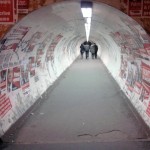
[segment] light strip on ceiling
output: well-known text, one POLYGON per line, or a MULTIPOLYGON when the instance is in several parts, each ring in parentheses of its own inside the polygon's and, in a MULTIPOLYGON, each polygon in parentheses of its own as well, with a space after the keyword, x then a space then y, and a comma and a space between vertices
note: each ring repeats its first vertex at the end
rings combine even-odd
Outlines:
POLYGON ((92 11, 93 3, 88 1, 81 1, 81 10, 82 14, 86 21, 85 26, 86 36, 87 42, 89 39, 90 31, 91 23, 92 11))
POLYGON ((82 13, 84 18, 88 18, 92 17, 92 8, 81 8, 82 13))

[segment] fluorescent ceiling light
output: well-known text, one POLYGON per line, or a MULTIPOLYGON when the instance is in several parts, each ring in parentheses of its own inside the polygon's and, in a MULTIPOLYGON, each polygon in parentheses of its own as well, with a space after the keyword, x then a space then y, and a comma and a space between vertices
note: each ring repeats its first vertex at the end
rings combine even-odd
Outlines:
POLYGON ((90 8, 81 8, 82 13, 84 18, 90 17, 88 18, 92 17, 92 9, 90 8))
POLYGON ((86 18, 86 23, 91 24, 91 18, 86 18))
POLYGON ((86 38, 88 42, 89 39, 90 31, 90 24, 85 23, 86 38))
POLYGON ((93 3, 91 2, 86 1, 82 1, 81 4, 81 10, 84 18, 85 17, 92 17, 92 9, 93 3))
POLYGON ((89 39, 90 31, 91 23, 92 11, 93 3, 88 1, 81 1, 81 9, 83 16, 86 20, 85 26, 86 36, 87 42, 89 39))

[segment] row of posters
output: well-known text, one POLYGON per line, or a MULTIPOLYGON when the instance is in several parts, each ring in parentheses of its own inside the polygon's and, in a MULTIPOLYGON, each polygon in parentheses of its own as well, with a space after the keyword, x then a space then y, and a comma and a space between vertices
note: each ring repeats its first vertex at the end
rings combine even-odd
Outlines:
POLYGON ((137 17, 150 18, 150 0, 121 0, 121 10, 128 14, 129 16, 133 17, 137 17))
POLYGON ((12 92, 20 88, 21 89, 24 96, 25 96, 29 95, 30 91, 29 76, 28 72, 29 73, 32 73, 27 71, 32 70, 32 66, 31 68, 29 64, 27 65, 23 65, 15 67, 0 71, 0 117, 3 117, 12 107, 12 105, 9 98, 8 93, 12 92))
POLYGON ((25 84, 29 83, 29 73, 31 78, 32 77, 35 75, 35 70, 33 68, 32 64, 26 64, 28 65, 23 65, 15 67, 0 71, 0 95, 6 94, 6 93, 17 90, 18 89, 25 85, 26 86, 25 84))
POLYGON ((35 83, 39 81, 38 76, 38 69, 42 69, 43 72, 44 68, 44 64, 50 62, 48 61, 54 62, 54 52, 55 48, 62 38, 62 34, 58 34, 54 36, 53 33, 49 33, 41 32, 37 31, 31 34, 30 35, 29 31, 31 32, 35 30, 30 27, 24 26, 19 26, 16 28, 12 29, 8 35, 4 37, 0 45, 1 52, 0 55, 0 117, 4 117, 9 111, 13 107, 11 103, 12 100, 10 95, 14 92, 17 93, 17 92, 21 92, 24 97, 26 97, 30 95, 31 88, 31 84, 30 82, 34 81, 35 83))
POLYGON ((16 22, 17 22, 18 18, 18 13, 22 14, 26 14, 28 13, 29 1, 30 0, 0 0, 0 24, 12 24, 16 22))
POLYGON ((115 41, 121 48, 121 59, 120 76, 121 78, 124 82, 127 95, 134 101, 134 100, 138 100, 138 103, 141 103, 143 107, 146 114, 150 117, 150 66, 149 62, 150 58, 150 38, 146 36, 146 33, 142 32, 138 32, 138 26, 129 20, 122 20, 126 23, 130 23, 128 25, 131 30, 134 31, 134 35, 131 35, 130 32, 127 32, 123 30, 115 32, 110 34, 115 41), (140 39, 135 38, 140 36, 140 39))

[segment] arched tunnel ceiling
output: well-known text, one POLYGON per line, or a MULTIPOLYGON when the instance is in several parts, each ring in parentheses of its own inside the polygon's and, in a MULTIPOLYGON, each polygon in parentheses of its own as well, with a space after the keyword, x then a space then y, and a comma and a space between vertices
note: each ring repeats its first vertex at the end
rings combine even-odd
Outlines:
MULTIPOLYGON (((53 5, 49 5, 39 9, 26 16, 23 20, 22 20, 17 24, 26 24, 29 26, 33 24, 36 24, 37 29, 41 26, 44 31, 44 25, 47 29, 49 27, 51 31, 58 31, 58 30, 64 34, 72 34, 77 36, 78 35, 81 37, 85 37, 84 20, 82 16, 81 10, 80 7, 80 2, 74 2, 64 1, 66 2, 57 3, 53 5)), ((110 33, 111 32, 115 32, 121 30, 128 30, 130 33, 131 31, 125 23, 125 20, 129 20, 135 22, 130 18, 124 14, 120 11, 112 7, 102 3, 94 3, 93 8, 93 13, 92 18, 91 29, 90 38, 99 39, 99 36, 104 37, 107 35, 107 39, 110 33)))

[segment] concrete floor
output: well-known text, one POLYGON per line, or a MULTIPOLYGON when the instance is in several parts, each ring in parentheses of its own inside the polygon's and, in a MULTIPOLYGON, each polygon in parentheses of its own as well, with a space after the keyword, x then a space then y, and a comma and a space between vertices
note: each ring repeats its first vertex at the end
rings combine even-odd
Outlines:
POLYGON ((20 125, 15 125, 15 133, 10 132, 3 137, 6 142, 1 148, 6 150, 13 149, 23 149, 30 150, 31 148, 36 150, 41 149, 60 149, 64 150, 69 149, 69 150, 73 149, 86 150, 90 149, 95 150, 95 149, 110 150, 122 149, 129 150, 127 149, 138 150, 150 150, 150 144, 145 131, 128 106, 125 99, 122 96, 120 89, 99 59, 95 60, 90 59, 88 60, 78 58, 73 64, 54 84, 48 94, 48 98, 35 107, 25 120, 25 122, 20 125))

